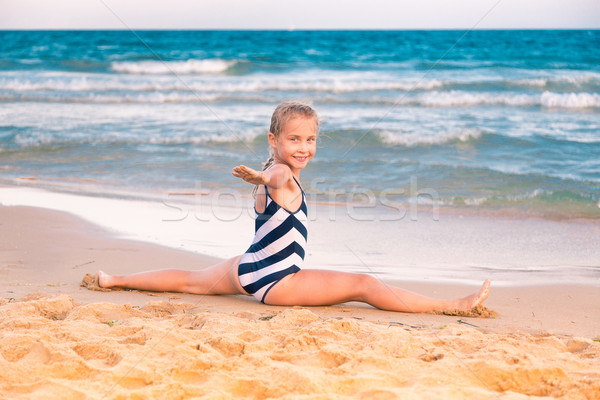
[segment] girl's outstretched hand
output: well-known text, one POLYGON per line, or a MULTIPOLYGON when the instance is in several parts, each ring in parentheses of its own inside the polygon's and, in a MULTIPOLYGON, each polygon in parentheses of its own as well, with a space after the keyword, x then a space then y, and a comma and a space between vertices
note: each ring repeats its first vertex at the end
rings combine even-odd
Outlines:
POLYGON ((257 185, 268 185, 268 180, 264 173, 245 166, 241 164, 233 169, 232 175, 240 178, 252 184, 257 185))

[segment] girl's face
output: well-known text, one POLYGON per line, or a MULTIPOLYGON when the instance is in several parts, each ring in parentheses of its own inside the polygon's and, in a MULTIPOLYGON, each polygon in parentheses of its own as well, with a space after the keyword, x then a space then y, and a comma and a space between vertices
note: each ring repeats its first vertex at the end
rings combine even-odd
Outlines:
POLYGON ((290 119, 285 125, 277 138, 273 133, 269 133, 269 142, 274 151, 275 159, 280 162, 287 164, 293 172, 297 172, 306 166, 315 154, 316 150, 317 127, 315 122, 312 118, 299 117, 290 119))

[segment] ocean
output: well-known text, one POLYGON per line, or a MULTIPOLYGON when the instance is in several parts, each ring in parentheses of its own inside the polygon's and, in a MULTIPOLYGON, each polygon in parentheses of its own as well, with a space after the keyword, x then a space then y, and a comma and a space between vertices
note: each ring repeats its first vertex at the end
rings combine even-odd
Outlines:
POLYGON ((478 211, 496 211, 554 218, 600 219, 600 30, 524 31, 4 31, 0 32, 0 182, 73 191, 89 190, 111 195, 150 195, 192 191, 249 193, 251 188, 230 175, 231 169, 241 163, 258 169, 267 156, 266 134, 273 108, 289 98, 312 102, 321 118, 317 155, 301 176, 304 187, 318 201, 355 202, 419 204, 478 211))

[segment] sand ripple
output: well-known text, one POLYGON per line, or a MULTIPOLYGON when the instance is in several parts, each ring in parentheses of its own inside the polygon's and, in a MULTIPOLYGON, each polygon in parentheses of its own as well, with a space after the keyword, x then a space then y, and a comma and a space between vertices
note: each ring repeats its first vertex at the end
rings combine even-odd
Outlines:
POLYGON ((322 319, 308 309, 296 308, 262 314, 243 312, 236 315, 204 311, 191 304, 152 302, 142 308, 106 303, 78 305, 67 295, 51 297, 36 295, 17 301, 0 300, 0 398, 87 399, 189 398, 314 399, 336 398, 377 399, 410 398, 448 399, 479 398, 524 399, 534 395, 568 399, 600 399, 600 343, 585 338, 516 332, 511 334, 487 333, 466 325, 448 325, 445 329, 427 330, 341 318, 322 319))

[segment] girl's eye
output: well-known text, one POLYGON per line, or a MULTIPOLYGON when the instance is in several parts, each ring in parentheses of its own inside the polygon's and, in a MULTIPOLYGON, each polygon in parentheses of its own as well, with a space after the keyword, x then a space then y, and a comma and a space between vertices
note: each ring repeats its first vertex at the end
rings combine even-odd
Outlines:
MULTIPOLYGON (((310 138, 306 140, 309 142, 315 142, 316 140, 316 138, 310 138)), ((296 142, 300 139, 296 138, 291 138, 288 140, 295 142, 296 142)))

